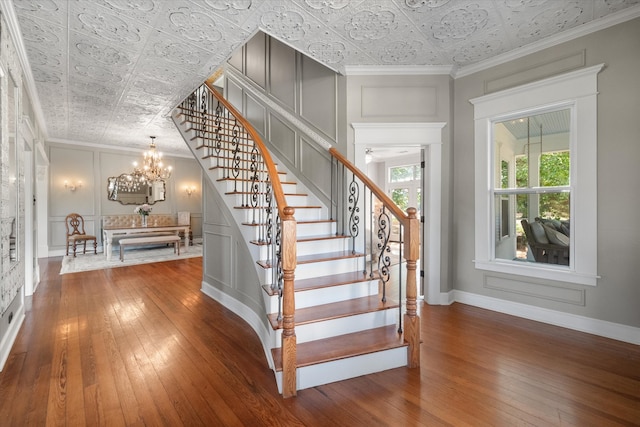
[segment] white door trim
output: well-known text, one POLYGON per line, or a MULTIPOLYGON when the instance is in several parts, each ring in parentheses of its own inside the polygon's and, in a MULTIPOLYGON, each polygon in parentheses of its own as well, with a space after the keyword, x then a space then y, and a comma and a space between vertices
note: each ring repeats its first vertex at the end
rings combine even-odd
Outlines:
POLYGON ((351 123, 354 130, 354 164, 361 170, 366 170, 365 149, 377 146, 413 146, 422 148, 425 152, 425 187, 422 192, 424 199, 424 213, 425 221, 423 225, 423 260, 425 272, 425 301, 430 304, 440 304, 441 252, 441 233, 442 159, 442 130, 447 123, 441 122, 435 123, 351 123))

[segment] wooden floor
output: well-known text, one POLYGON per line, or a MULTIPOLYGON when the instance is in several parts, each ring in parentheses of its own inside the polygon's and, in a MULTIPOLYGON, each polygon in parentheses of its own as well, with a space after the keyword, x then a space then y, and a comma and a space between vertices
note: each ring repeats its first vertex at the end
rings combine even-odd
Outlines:
POLYGON ((420 370, 402 368, 301 391, 296 398, 283 399, 277 392, 273 373, 268 368, 261 344, 251 329, 239 318, 200 292, 201 258, 58 276, 60 258, 42 262, 43 279, 31 302, 25 321, 0 378, 0 426, 58 425, 203 426, 384 426, 524 426, 623 426, 640 425, 640 347, 458 304, 421 308, 422 339, 420 370))

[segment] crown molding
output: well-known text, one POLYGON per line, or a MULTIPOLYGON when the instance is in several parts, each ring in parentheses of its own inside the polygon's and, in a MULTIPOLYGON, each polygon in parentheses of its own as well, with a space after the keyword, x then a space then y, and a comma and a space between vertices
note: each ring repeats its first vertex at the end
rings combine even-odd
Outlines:
POLYGON ((560 33, 537 42, 531 43, 513 51, 498 55, 487 60, 471 65, 459 68, 453 75, 455 79, 473 74, 508 62, 542 50, 607 28, 640 17, 640 4, 606 16, 560 33))
POLYGON ((379 66, 375 65, 356 65, 352 66, 344 66, 346 76, 361 76, 374 75, 378 76, 385 75, 452 75, 454 67, 450 65, 431 66, 423 65, 418 65, 414 66, 408 65, 404 65, 400 66, 392 65, 379 66))

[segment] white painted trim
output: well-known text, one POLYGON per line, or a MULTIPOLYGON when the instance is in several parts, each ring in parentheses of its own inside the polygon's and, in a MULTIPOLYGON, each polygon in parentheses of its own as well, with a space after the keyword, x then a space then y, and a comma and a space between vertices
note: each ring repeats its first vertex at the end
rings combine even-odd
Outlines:
POLYGON ((426 194, 425 199, 423 233, 422 237, 425 269, 426 273, 425 299, 430 304, 439 304, 441 288, 441 238, 442 157, 442 130, 446 124, 445 122, 425 123, 351 123, 354 130, 354 153, 355 165, 361 170, 366 170, 365 155, 365 149, 379 145, 387 147, 392 146, 417 146, 425 149, 427 155, 425 169, 429 179, 425 184, 427 188, 423 189, 426 194))
POLYGON ((599 64, 469 100, 474 105, 475 137, 474 182, 475 212, 475 269, 595 286, 597 282, 597 233, 592 232, 597 228, 597 118, 597 77, 605 64, 599 64), (493 243, 494 227, 490 194, 492 190, 492 123, 560 108, 571 108, 571 146, 572 159, 580 159, 571 164, 571 258, 568 267, 526 264, 519 262, 495 259, 493 243))
POLYGON ((269 367, 273 370, 275 365, 274 364, 271 352, 271 333, 265 326, 260 317, 252 310, 247 306, 241 302, 204 281, 202 281, 201 291, 206 295, 220 303, 226 308, 229 309, 244 320, 256 333, 262 344, 263 348, 269 367))
POLYGON ((455 301, 462 303, 518 317, 541 322, 596 335, 633 344, 640 345, 640 328, 630 326, 596 319, 563 312, 505 300, 462 291, 455 290, 455 301))
POLYGON ((397 76, 418 75, 452 75, 455 66, 449 65, 365 65, 348 65, 344 67, 346 77, 347 76, 378 76, 393 75, 397 76))
POLYGON ((14 316, 12 323, 9 327, 0 344, 0 372, 2 371, 17 337, 19 331, 25 319, 25 310, 24 299, 22 296, 22 304, 18 311, 14 316))

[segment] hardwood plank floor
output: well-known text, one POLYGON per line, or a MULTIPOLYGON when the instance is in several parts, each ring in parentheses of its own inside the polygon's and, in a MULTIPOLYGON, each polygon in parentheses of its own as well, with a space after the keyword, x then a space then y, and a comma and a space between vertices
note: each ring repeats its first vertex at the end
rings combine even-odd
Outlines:
POLYGON ((422 340, 420 370, 401 368, 301 391, 296 398, 284 400, 277 392, 273 372, 268 368, 259 339, 241 319, 199 291, 202 274, 200 258, 58 276, 61 258, 41 260, 42 281, 35 295, 29 299, 27 316, 0 378, 0 426, 86 425, 127 426, 297 426, 515 426, 640 426, 640 347, 459 304, 446 307, 421 306, 422 340))

